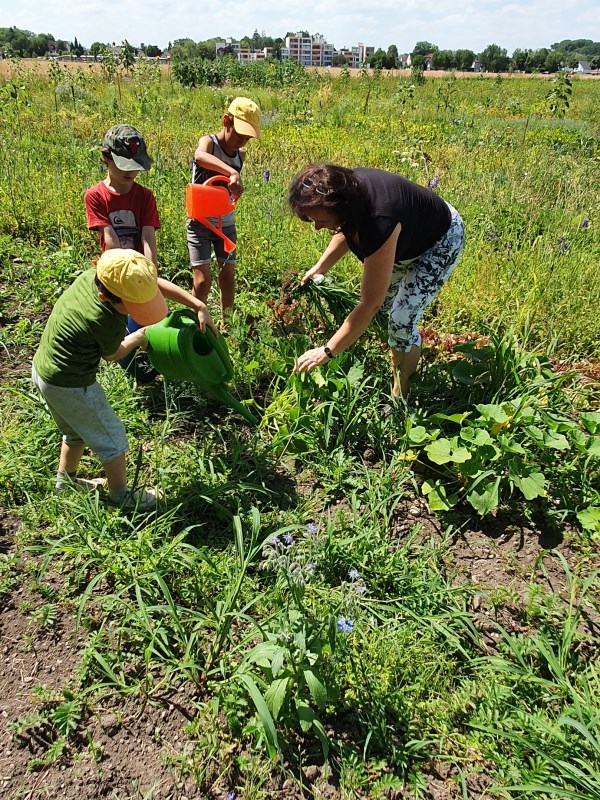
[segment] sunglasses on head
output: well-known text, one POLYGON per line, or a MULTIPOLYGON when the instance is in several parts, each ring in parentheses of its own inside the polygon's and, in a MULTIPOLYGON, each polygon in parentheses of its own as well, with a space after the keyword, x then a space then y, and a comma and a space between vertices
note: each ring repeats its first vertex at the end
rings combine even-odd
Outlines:
POLYGON ((334 193, 335 190, 330 188, 325 190, 320 188, 317 182, 313 181, 305 181, 301 184, 303 188, 314 190, 318 194, 324 196, 328 196, 334 193))

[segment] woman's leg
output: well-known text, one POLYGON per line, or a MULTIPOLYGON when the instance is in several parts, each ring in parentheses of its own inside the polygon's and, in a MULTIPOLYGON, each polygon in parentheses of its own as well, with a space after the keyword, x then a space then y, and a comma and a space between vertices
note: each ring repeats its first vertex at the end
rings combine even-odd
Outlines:
POLYGON ((464 245, 464 229, 462 221, 456 210, 451 207, 452 216, 450 228, 441 240, 428 251, 410 263, 396 265, 384 307, 389 310, 388 340, 392 353, 393 386, 391 391, 395 397, 408 398, 410 378, 417 369, 421 353, 421 337, 417 326, 426 310, 433 301, 452 272, 464 245))
POLYGON ((391 348, 391 353, 393 380, 392 394, 397 400, 401 397, 406 400, 409 394, 410 388, 409 382, 411 377, 417 369, 421 354, 421 349, 420 345, 413 345, 408 353, 391 348))

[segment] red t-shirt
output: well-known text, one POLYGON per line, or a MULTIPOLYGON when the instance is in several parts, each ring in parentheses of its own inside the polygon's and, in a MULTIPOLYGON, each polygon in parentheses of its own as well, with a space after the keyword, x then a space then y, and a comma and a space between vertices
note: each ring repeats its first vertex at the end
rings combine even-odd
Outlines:
POLYGON ((104 183, 100 182, 86 191, 84 197, 88 229, 99 230, 101 250, 105 250, 103 228, 110 225, 115 230, 122 248, 134 249, 142 253, 141 234, 144 226, 150 226, 156 229, 161 228, 155 198, 150 190, 133 182, 130 192, 120 194, 110 191, 104 183))

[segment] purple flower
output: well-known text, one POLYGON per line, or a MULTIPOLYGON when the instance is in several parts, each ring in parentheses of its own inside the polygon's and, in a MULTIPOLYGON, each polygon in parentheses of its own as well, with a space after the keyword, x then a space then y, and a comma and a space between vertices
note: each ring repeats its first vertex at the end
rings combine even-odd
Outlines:
POLYGON ((310 570, 314 570, 316 567, 318 562, 316 560, 312 560, 307 566, 307 569, 310 570))
POLYGON ((351 620, 345 617, 340 617, 337 622, 337 626, 338 630, 344 633, 351 633, 354 628, 354 621, 351 620))
POLYGON ((101 163, 99 166, 99 171, 101 175, 104 171, 104 167, 101 163))
POLYGON ((348 578, 352 581, 357 581, 360 577, 359 571, 353 568, 349 570, 348 574, 348 578))
POLYGON ((438 185, 439 181, 439 175, 435 174, 429 183, 429 189, 433 191, 435 190, 438 185))
POLYGON ((265 170, 263 174, 263 179, 264 177, 265 182, 269 182, 271 175, 271 174, 269 170, 265 170))
POLYGON ((580 228, 585 229, 589 228, 589 221, 590 220, 586 219, 582 221, 580 225, 580 228))
POLYGON ((284 542, 288 546, 293 544, 294 540, 292 533, 288 532, 282 536, 284 542))
POLYGON ((364 582, 360 582, 353 585, 353 589, 357 595, 361 595, 365 593, 366 591, 366 586, 364 582))
POLYGON ((236 792, 233 790, 229 790, 231 791, 228 791, 226 796, 226 800, 236 800, 236 792))
POLYGON ((488 240, 494 240, 498 239, 500 234, 497 230, 493 230, 493 231, 485 235, 488 240))
POLYGON ((306 532, 311 536, 315 536, 318 532, 319 528, 317 524, 313 522, 306 524, 306 532))
POLYGON ((271 546, 275 547, 280 544, 280 539, 276 536, 272 536, 268 541, 268 542, 271 546))

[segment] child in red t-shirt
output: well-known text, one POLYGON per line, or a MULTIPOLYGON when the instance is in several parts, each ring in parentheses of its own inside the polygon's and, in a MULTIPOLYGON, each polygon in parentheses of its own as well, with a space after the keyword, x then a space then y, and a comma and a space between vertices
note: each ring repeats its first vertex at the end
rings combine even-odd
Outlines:
MULTIPOLYGON (((153 193, 135 182, 139 173, 150 169, 153 160, 148 156, 144 139, 137 129, 128 125, 119 125, 111 127, 104 137, 101 158, 108 173, 105 179, 86 191, 84 197, 88 229, 98 231, 100 247, 104 251, 116 248, 137 250, 157 266, 156 231, 160 226, 156 202, 153 193)), ((134 376, 141 384, 153 380, 157 373, 146 361, 143 355, 137 358, 134 352, 118 363, 134 376)), ((136 329, 136 324, 130 317, 127 328, 129 334, 136 329)))
POLYGON ((139 173, 150 169, 153 160, 148 156, 143 137, 135 128, 127 125, 118 125, 111 128, 104 137, 101 159, 105 163, 108 175, 105 179, 85 192, 85 204, 88 228, 98 231, 102 251, 115 248, 135 249, 157 264, 155 232, 160 226, 156 203, 153 193, 135 182, 139 173))

